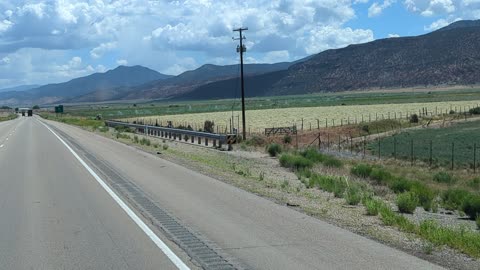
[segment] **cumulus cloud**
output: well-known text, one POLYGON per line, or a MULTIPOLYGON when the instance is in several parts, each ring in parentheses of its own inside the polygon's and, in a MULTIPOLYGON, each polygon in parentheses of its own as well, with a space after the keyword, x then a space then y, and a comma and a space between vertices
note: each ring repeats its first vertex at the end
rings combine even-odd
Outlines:
MULTIPOLYGON (((409 10, 416 13, 420 13, 423 16, 427 17, 452 13, 456 11, 455 3, 451 0, 405 0, 405 5, 407 8, 409 10)), ((458 1, 457 5, 462 5, 462 1, 458 1)))
POLYGON ((368 42, 373 40, 373 32, 370 30, 366 30, 360 29, 354 30, 350 28, 340 28, 329 26, 325 26, 323 27, 319 27, 311 30, 308 36, 299 40, 299 44, 303 47, 305 47, 307 53, 312 54, 317 53, 324 50, 332 48, 344 47, 351 44, 368 42))
POLYGON ((439 19, 433 22, 429 25, 424 27, 424 30, 429 31, 433 31, 439 29, 448 25, 456 21, 460 20, 460 18, 448 17, 450 18, 444 19, 439 19))
POLYGON ((398 34, 388 34, 388 38, 397 38, 401 36, 398 34))
POLYGON ((120 59, 116 61, 117 65, 121 65, 125 66, 128 65, 128 61, 124 59, 120 59))
POLYGON ((47 77, 53 80, 90 73, 124 63, 146 65, 165 73, 176 74, 206 63, 228 64, 239 62, 235 50, 237 43, 231 39, 235 34, 232 29, 242 26, 248 26, 250 30, 246 32, 247 56, 254 61, 291 61, 326 49, 342 47, 351 44, 373 40, 372 30, 347 28, 345 24, 356 17, 353 5, 369 2, 366 0, 324 0, 320 1, 286 0, 263 1, 253 0, 238 1, 234 0, 215 1, 207 0, 152 1, 148 0, 119 0, 115 1, 99 0, 5 0, 0 3, 0 59, 8 55, 12 61, 9 65, 22 63, 31 73, 21 74, 30 78, 44 78, 37 74, 44 74, 34 61, 43 57, 42 65, 49 63, 50 70, 59 70, 59 74, 47 77), (41 52, 43 56, 32 55, 41 52), (17 53, 23 51, 23 56, 17 53))
POLYGON ((90 51, 90 54, 92 58, 98 58, 102 57, 105 53, 112 50, 116 48, 117 44, 116 42, 109 42, 107 43, 103 43, 96 47, 90 51))
POLYGON ((387 8, 396 2, 395 0, 386 0, 381 4, 378 2, 373 3, 369 8, 368 11, 368 17, 372 17, 379 16, 383 11, 383 10, 387 8))

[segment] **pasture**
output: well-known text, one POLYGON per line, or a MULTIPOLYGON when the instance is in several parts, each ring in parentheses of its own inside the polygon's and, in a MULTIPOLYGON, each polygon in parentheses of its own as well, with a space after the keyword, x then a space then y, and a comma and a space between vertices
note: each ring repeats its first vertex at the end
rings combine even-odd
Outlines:
MULTIPOLYGON (((247 132, 257 133, 262 132, 265 127, 280 127, 296 125, 298 130, 306 130, 364 122, 368 122, 386 119, 405 119, 412 114, 419 114, 423 113, 425 108, 429 115, 432 114, 436 115, 447 114, 452 110, 461 112, 477 106, 480 101, 476 100, 470 101, 461 101, 414 103, 388 104, 327 106, 311 107, 281 108, 276 109, 250 110, 246 111, 247 127, 247 132)), ((239 127, 239 121, 241 124, 241 115, 240 111, 224 111, 220 112, 194 113, 171 115, 160 115, 141 117, 134 117, 122 119, 130 122, 137 121, 154 124, 157 122, 160 124, 165 125, 168 121, 172 121, 174 126, 184 125, 185 126, 189 125, 195 129, 203 126, 203 123, 207 120, 213 121, 221 132, 229 129, 231 120, 233 115, 234 127, 239 127)))
POLYGON ((380 156, 394 157, 415 162, 419 160, 423 161, 428 164, 432 161, 432 165, 451 167, 452 163, 456 166, 469 167, 473 167, 474 161, 478 164, 478 156, 480 145, 480 121, 469 121, 457 123, 443 128, 428 128, 405 131, 390 137, 387 137, 371 143, 369 147, 375 155, 378 155, 378 150, 380 145, 380 156), (476 156, 474 156, 474 150, 476 150, 476 156))

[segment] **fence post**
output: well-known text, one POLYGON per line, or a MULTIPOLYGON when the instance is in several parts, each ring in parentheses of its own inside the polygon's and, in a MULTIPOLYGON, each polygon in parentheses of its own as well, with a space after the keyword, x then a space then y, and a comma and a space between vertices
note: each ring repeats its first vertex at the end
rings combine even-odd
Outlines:
POLYGON ((341 149, 341 145, 340 147, 341 141, 340 134, 338 137, 338 151, 342 150, 341 149))
POLYGON ((452 149, 451 164, 451 170, 455 169, 454 168, 454 142, 452 142, 452 149))
POLYGON ((301 130, 303 131, 304 124, 304 120, 302 117, 301 130))
POLYGON ((320 123, 319 119, 315 119, 317 120, 317 129, 320 129, 320 123))

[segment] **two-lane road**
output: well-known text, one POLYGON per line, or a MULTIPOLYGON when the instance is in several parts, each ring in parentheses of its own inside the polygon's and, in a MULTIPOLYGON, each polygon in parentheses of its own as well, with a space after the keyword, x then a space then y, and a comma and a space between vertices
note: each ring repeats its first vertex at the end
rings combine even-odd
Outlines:
POLYGON ((181 237, 186 231, 173 225, 172 220, 166 220, 164 226, 171 229, 185 245, 207 243, 221 254, 242 266, 253 269, 440 269, 438 266, 277 204, 211 178, 125 145, 68 125, 34 118, 23 118, 0 124, 0 144, 7 134, 8 139, 0 150, 0 269, 176 269, 171 260, 132 219, 71 152, 41 121, 45 123, 77 152, 112 188, 173 251, 187 265, 194 267, 185 254, 199 254, 207 251, 193 247, 184 252, 155 226, 155 215, 165 217, 168 212, 187 229, 195 233, 197 241, 181 237), (135 209, 136 204, 147 207, 135 209), (122 188, 126 193, 117 192, 122 188))

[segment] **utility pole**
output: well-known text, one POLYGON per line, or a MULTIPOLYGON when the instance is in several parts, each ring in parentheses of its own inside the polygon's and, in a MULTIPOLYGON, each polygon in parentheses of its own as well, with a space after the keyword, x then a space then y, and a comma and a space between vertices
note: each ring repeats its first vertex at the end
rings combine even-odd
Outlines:
POLYGON ((235 32, 239 32, 239 38, 237 39, 234 38, 234 40, 239 40, 240 44, 237 48, 237 53, 240 53, 241 76, 241 85, 242 105, 242 132, 243 138, 241 139, 245 140, 246 138, 246 130, 245 109, 245 102, 244 85, 244 81, 243 60, 243 53, 246 52, 246 48, 243 44, 243 39, 246 39, 245 38, 242 33, 244 31, 248 30, 248 27, 242 28, 243 27, 236 29, 232 30, 235 32))

